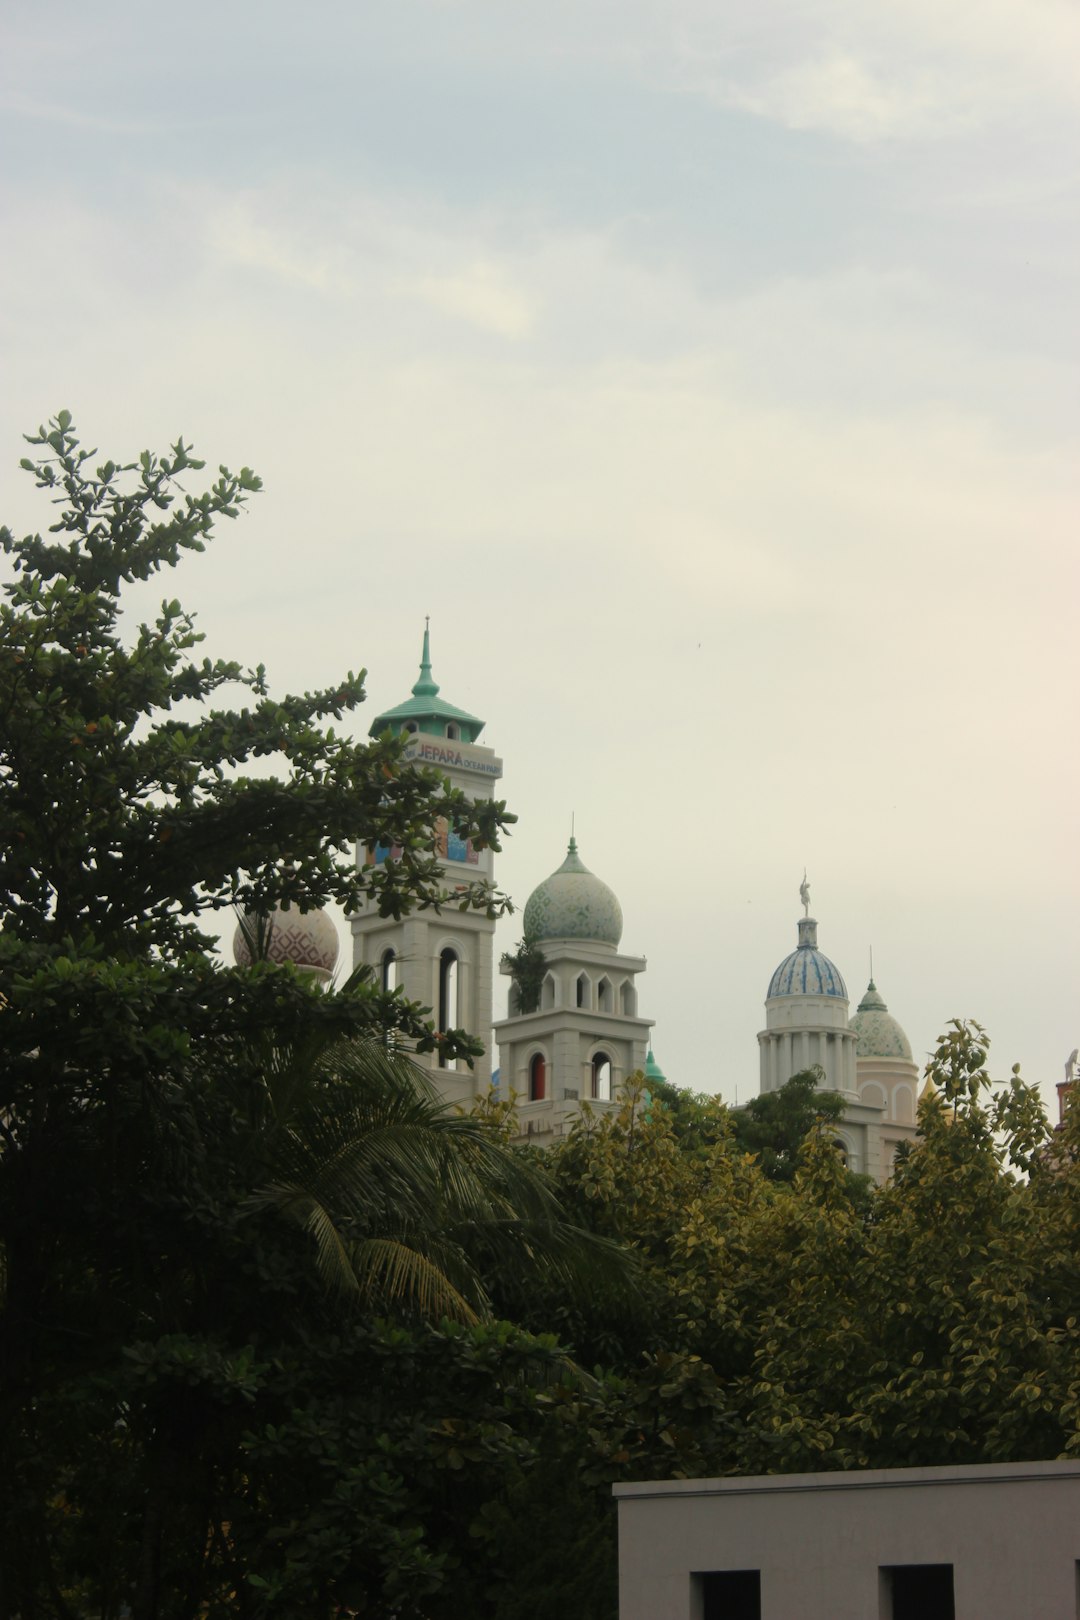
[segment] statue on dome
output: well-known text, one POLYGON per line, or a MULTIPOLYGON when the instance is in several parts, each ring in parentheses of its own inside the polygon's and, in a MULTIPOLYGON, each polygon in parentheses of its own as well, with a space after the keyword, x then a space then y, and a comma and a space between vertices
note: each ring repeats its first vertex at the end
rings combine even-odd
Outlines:
POLYGON ((800 899, 804 909, 804 913, 808 918, 810 907, 810 893, 809 884, 807 880, 806 869, 800 886, 800 899))

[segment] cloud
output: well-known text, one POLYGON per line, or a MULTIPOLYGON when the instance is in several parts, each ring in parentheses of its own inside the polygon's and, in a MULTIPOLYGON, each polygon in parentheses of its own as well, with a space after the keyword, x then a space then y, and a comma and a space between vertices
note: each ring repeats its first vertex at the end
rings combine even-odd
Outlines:
POLYGON ((942 75, 925 73, 892 82, 850 53, 836 50, 778 72, 754 88, 745 89, 732 82, 721 88, 722 99, 759 116, 773 119, 793 129, 825 131, 862 144, 887 139, 936 137, 961 130, 978 121, 973 106, 957 106, 942 75))
POLYGON ((479 260, 450 275, 422 277, 404 288, 433 307, 485 331, 509 338, 519 338, 528 334, 534 325, 535 311, 533 304, 521 289, 512 284, 504 267, 487 260, 479 260))

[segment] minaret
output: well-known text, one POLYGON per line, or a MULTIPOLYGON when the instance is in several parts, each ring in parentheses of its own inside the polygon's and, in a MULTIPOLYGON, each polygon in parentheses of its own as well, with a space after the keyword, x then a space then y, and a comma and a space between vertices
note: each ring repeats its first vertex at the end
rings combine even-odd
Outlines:
MULTIPOLYGON (((447 1100, 461 1102, 487 1090, 491 1074, 492 955, 495 920, 474 912, 420 910, 398 920, 380 917, 376 906, 368 901, 351 919, 354 965, 371 964, 384 988, 400 987, 405 997, 431 1007, 437 1029, 460 1027, 482 1040, 485 1051, 470 1070, 464 1061, 447 1068, 435 1053, 417 1057, 430 1070, 447 1100)), ((402 758, 412 763, 434 767, 472 799, 491 799, 503 765, 490 748, 476 743, 485 722, 440 698, 440 687, 432 676, 429 623, 425 621, 419 676, 408 700, 378 715, 370 728, 370 736, 409 734, 402 758)), ((494 883, 492 850, 477 851, 457 837, 445 820, 440 825, 438 853, 448 889, 465 880, 494 883)), ((393 850, 357 850, 359 861, 392 859, 393 850)))
POLYGON ((620 1085, 646 1062, 651 1022, 638 1014, 636 979, 646 966, 644 958, 621 954, 622 912, 614 892, 584 865, 572 836, 564 863, 533 892, 524 908, 523 929, 526 942, 541 949, 547 965, 537 1005, 522 1009, 516 986, 511 989, 508 1017, 496 1026, 502 1085, 516 1093, 519 1133, 543 1146, 565 1131, 586 1101, 601 1111, 618 1104, 620 1085))

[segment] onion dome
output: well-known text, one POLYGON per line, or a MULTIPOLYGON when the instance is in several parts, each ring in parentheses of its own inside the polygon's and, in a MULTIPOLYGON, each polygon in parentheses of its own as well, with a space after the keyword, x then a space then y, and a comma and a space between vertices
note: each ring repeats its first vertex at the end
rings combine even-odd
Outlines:
POLYGON ((279 965, 289 963, 325 983, 331 978, 338 958, 340 943, 337 927, 325 910, 317 909, 302 913, 296 906, 285 908, 278 905, 267 919, 247 912, 238 925, 233 938, 233 955, 237 966, 249 967, 255 959, 266 960, 279 965))
POLYGON ((650 1043, 648 1050, 644 1070, 645 1081, 655 1081, 666 1082, 666 1077, 656 1060, 650 1043))
POLYGON ((524 936, 530 943, 559 939, 579 940, 615 947, 619 945, 623 924, 621 908, 612 890, 585 867, 578 854, 576 841, 572 836, 564 863, 533 891, 525 907, 523 921, 524 936))
POLYGON ((377 716, 370 727, 369 736, 378 737, 388 730, 395 735, 405 731, 460 739, 466 742, 474 742, 484 727, 485 722, 441 698, 439 685, 432 677, 429 626, 426 619, 419 676, 412 689, 411 697, 395 707, 377 716))
POLYGON ((767 999, 802 995, 834 997, 847 1000, 847 990, 839 970, 817 947, 817 921, 805 916, 798 922, 799 938, 798 948, 782 961, 773 974, 767 993, 767 999))
POLYGON ((857 1035, 857 1058, 895 1058, 912 1061, 912 1051, 906 1034, 895 1018, 890 1013, 872 978, 866 992, 850 1022, 850 1027, 857 1035))

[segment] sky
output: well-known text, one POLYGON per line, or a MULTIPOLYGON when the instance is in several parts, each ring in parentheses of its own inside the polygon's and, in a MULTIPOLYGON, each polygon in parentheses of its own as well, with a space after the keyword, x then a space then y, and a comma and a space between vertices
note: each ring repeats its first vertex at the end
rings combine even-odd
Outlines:
MULTIPOLYGON (((1077 981, 1077 289, 1080 12, 1070 0, 618 0, 413 0, 160 6, 7 0, 0 100, 0 519, 22 533, 49 521, 19 461, 22 433, 68 407, 87 442, 118 461, 184 437, 214 465, 254 466, 266 491, 167 587, 197 612, 209 653, 266 665, 274 692, 314 688, 364 667, 372 706, 354 716, 358 736, 415 681, 425 614, 443 697, 484 718, 517 822, 496 873, 517 907, 562 860, 573 815, 582 858, 621 898, 625 949, 648 957, 638 1001, 669 1079, 742 1102, 757 1091, 757 1035, 771 971, 794 945, 804 867, 824 949, 858 1002, 870 970, 921 1063, 952 1016, 985 1024, 996 1077, 1016 1063, 1051 1095, 1080 1033, 1077 981)), ((520 914, 500 923, 497 949, 520 938, 520 914)))

